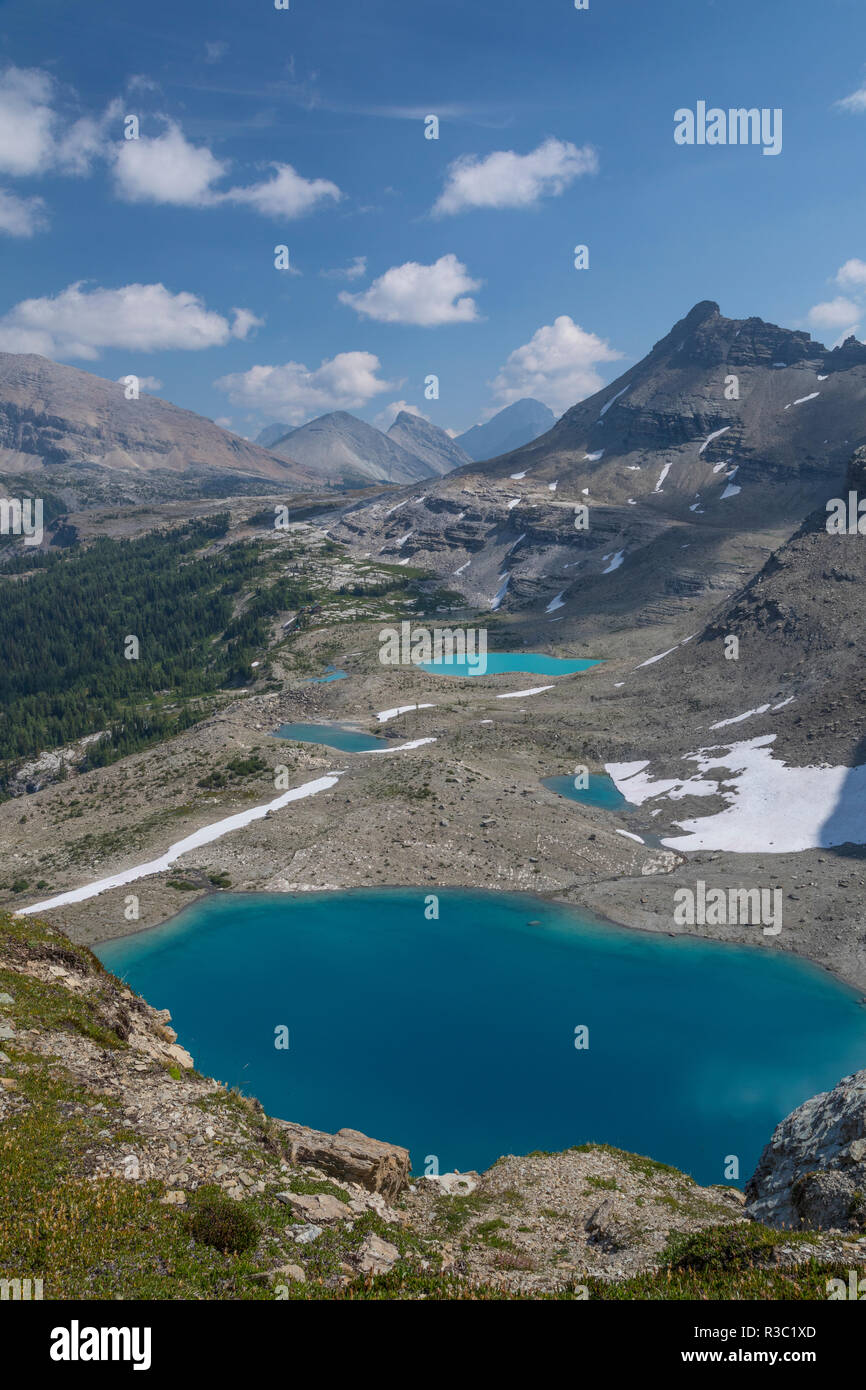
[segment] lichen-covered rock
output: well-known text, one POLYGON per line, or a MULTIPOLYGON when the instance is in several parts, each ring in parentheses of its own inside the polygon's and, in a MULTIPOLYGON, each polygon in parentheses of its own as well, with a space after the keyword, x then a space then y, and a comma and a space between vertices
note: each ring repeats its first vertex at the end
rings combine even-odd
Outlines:
POLYGON ((858 1231, 866 1230, 866 1069, 842 1079, 833 1090, 819 1094, 798 1107, 778 1125, 746 1187, 748 1215, 776 1227, 804 1227, 858 1231))

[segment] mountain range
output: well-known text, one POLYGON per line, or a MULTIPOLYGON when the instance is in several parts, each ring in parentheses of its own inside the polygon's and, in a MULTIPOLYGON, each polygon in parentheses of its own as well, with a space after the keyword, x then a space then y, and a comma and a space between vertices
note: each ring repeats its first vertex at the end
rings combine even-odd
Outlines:
POLYGON ((269 484, 305 491, 433 480, 472 461, 476 450, 517 432, 530 439, 548 409, 536 401, 517 402, 487 423, 467 431, 470 451, 426 418, 402 410, 386 433, 344 411, 332 412, 295 429, 276 423, 263 429, 255 443, 242 438, 211 420, 144 392, 130 400, 125 379, 116 382, 34 354, 0 353, 0 486, 11 496, 27 490, 39 474, 41 487, 69 507, 261 491, 269 484))
POLYGON ((227 431, 206 418, 145 393, 127 400, 125 385, 36 355, 0 353, 0 478, 40 475, 44 486, 79 497, 80 501, 175 494, 192 489, 206 494, 211 484, 234 485, 239 491, 251 484, 310 488, 318 483, 318 477, 286 455, 278 456, 227 431))
POLYGON ((482 425, 476 425, 455 439, 423 416, 402 410, 386 433, 344 411, 331 412, 296 428, 277 423, 266 426, 257 436, 256 443, 281 455, 285 452, 330 482, 354 483, 376 481, 407 483, 426 477, 439 476, 475 460, 488 458, 533 440, 556 421, 552 411, 540 402, 527 397, 503 409, 482 425))
POLYGON ((444 431, 427 421, 401 412, 387 434, 348 412, 336 411, 324 415, 286 433, 269 447, 275 454, 293 458, 322 480, 352 486, 374 482, 404 483, 439 476, 460 462, 467 461, 444 431))
POLYGON ((387 558, 393 554, 433 570, 476 607, 502 610, 566 624, 559 635, 577 638, 659 621, 693 610, 702 597, 720 598, 758 570, 774 548, 786 541, 812 509, 841 487, 849 457, 866 438, 866 347, 852 339, 832 352, 803 333, 755 319, 727 320, 713 301, 697 304, 642 360, 612 383, 566 412, 544 435, 505 455, 452 472, 417 495, 406 489, 397 515, 375 501, 347 508, 331 534, 387 558))

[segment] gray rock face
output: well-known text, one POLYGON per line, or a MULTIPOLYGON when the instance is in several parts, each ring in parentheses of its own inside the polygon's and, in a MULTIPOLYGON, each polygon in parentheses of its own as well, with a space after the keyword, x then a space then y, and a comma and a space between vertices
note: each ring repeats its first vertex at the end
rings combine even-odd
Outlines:
POLYGON ((401 410, 387 433, 390 438, 426 463, 435 474, 441 475, 474 461, 442 428, 419 416, 401 410))
POLYGON ((806 1227, 866 1231, 866 1069, 842 1079, 834 1089, 811 1098, 783 1120, 776 1129, 746 1187, 748 1216, 777 1227, 806 1227))

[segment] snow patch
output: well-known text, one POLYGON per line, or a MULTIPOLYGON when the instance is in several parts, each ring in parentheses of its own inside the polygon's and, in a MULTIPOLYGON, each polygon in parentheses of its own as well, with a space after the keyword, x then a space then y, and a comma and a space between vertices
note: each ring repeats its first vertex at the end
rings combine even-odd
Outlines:
POLYGON ((430 703, 420 703, 401 706, 390 709, 377 713, 375 717, 381 724, 404 713, 420 709, 431 708, 437 707, 430 703))
POLYGON ((491 603, 491 611, 497 611, 507 592, 510 577, 510 571, 503 576, 499 577, 503 580, 499 589, 495 595, 491 603))
POLYGON ((524 690, 497 695, 496 698, 500 699, 511 698, 516 698, 534 695, 554 688, 553 684, 544 686, 532 688, 524 690))
POLYGON ((668 462, 664 466, 655 486, 654 490, 655 494, 661 492, 663 484, 672 466, 672 462, 668 462))
POLYGON ((686 760, 697 765, 698 775, 685 781, 664 779, 656 782, 642 770, 625 777, 620 764, 605 767, 623 794, 638 804, 652 796, 719 795, 727 804, 723 812, 679 823, 685 835, 663 839, 665 847, 684 851, 707 850, 749 853, 791 853, 866 841, 866 767, 824 766, 791 767, 771 753, 776 734, 769 734, 741 743, 722 745, 688 754, 686 760))
POLYGON ((770 709, 769 703, 759 706, 737 716, 716 722, 710 726, 710 730, 714 730, 731 725, 739 723, 757 714, 762 714, 766 712, 770 709))
POLYGON ((434 737, 425 737, 391 748, 367 750, 371 755, 391 754, 401 751, 409 751, 436 741, 438 740, 434 737))
POLYGON ((48 910, 70 903, 83 901, 109 890, 165 871, 184 854, 208 844, 296 801, 315 795, 335 785, 346 770, 342 770, 306 783, 283 794, 271 802, 245 810, 203 827, 173 845, 160 857, 80 888, 69 891, 19 910, 15 915, 26 915, 48 910))
POLYGON ((629 389, 628 385, 624 388, 623 388, 607 401, 601 409, 598 419, 602 419, 607 412, 617 399, 618 399, 629 389))
POLYGON ((719 437, 730 429, 730 426, 726 426, 710 434, 701 446, 699 451, 699 455, 702 455, 709 444, 715 439, 719 437))

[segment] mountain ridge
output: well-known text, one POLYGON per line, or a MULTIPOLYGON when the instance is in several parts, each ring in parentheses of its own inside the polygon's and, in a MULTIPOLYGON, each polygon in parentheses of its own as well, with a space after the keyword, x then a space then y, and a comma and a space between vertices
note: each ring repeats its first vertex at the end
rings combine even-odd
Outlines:
POLYGON ((514 614, 539 612, 556 599, 565 633, 582 637, 607 625, 687 610, 701 596, 736 588, 745 563, 753 572, 841 479, 853 448, 866 441, 866 349, 854 342, 830 351, 800 330, 788 330, 756 318, 726 320, 713 300, 697 303, 644 357, 599 391, 572 407, 544 434, 508 454, 460 469, 430 485, 422 499, 405 491, 399 515, 393 518, 373 502, 344 513, 332 534, 386 556, 411 527, 399 555, 432 569, 478 608, 489 607, 508 576, 506 589, 497 606, 514 614), (586 526, 574 524, 579 508, 586 508, 586 526))
POLYGON ((287 454, 280 457, 235 435, 202 416, 146 393, 132 400, 126 398, 124 385, 35 354, 0 353, 0 470, 4 473, 63 473, 84 478, 95 469, 125 477, 131 485, 149 475, 210 478, 230 475, 310 488, 317 479, 287 454))

